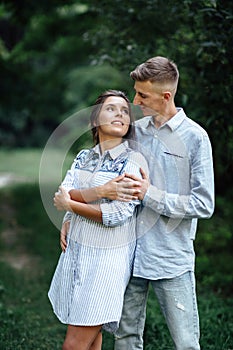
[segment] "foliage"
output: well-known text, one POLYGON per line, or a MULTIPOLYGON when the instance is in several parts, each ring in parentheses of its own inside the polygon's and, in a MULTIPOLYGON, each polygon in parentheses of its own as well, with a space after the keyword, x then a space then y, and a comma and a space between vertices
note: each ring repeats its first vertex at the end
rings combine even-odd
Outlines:
POLYGON ((66 90, 67 76, 73 67, 81 66, 91 51, 91 47, 86 47, 83 37, 85 33, 85 26, 91 27, 93 22, 90 16, 86 18, 84 7, 78 5, 71 11, 67 6, 61 6, 62 1, 44 2, 37 7, 32 1, 25 1, 21 9, 19 3, 12 2, 10 6, 1 7, 6 11, 3 15, 3 29, 7 32, 22 33, 19 39, 12 44, 9 37, 3 37, 6 52, 9 46, 8 55, 0 55, 0 71, 3 78, 0 88, 2 92, 2 106, 0 111, 1 129, 0 140, 1 144, 12 146, 41 146, 47 139, 52 131, 58 123, 59 119, 63 113, 67 112, 70 106, 63 95, 66 90), (15 24, 13 28, 9 27, 12 22, 15 24), (5 15, 9 17, 4 20, 5 15), (27 6, 29 2, 31 6, 27 6))
POLYGON ((197 255, 197 272, 199 277, 198 281, 199 287, 205 290, 210 288, 214 290, 218 293, 224 294, 225 296, 232 295, 233 291, 233 278, 232 273, 233 263, 231 249, 233 242, 233 234, 232 201, 222 197, 216 197, 216 209, 213 217, 209 220, 199 220, 199 228, 197 238, 195 244, 197 255), (214 267, 218 265, 218 269, 214 267), (206 273, 208 271, 212 273, 206 273))
POLYGON ((126 3, 122 0, 117 0, 117 6, 112 7, 112 2, 102 1, 89 1, 102 19, 102 27, 93 29, 97 44, 105 40, 106 44, 101 46, 99 50, 99 63, 106 60, 124 68, 126 73, 148 57, 159 55, 168 56, 176 62, 180 70, 180 88, 177 95, 177 104, 184 107, 189 116, 201 124, 209 133, 213 146, 216 174, 216 185, 217 191, 222 193, 231 183, 231 175, 233 168, 233 126, 231 117, 233 80, 232 67, 233 47, 232 43, 233 33, 233 1, 201 0, 196 2, 188 0, 179 1, 145 0, 147 1, 136 0, 126 3), (123 8, 125 16, 121 16, 123 8), (222 179, 223 175, 225 180, 223 185, 222 179), (116 20, 121 17, 121 21, 116 20))
POLYGON ((129 73, 137 64, 154 55, 166 55, 177 63, 180 70, 180 85, 177 96, 177 105, 183 106, 189 116, 205 127, 211 138, 215 163, 217 192, 224 195, 231 184, 231 175, 233 168, 233 128, 231 119, 233 82, 232 67, 233 47, 232 43, 233 31, 233 2, 229 0, 201 0, 197 1, 185 0, 169 0, 165 2, 161 0, 135 0, 128 2, 121 0, 108 1, 104 0, 76 0, 64 2, 60 0, 35 2, 31 0, 12 1, 3 0, 0 6, 0 97, 1 101, 0 114, 0 144, 10 146, 42 146, 58 123, 75 110, 92 104, 99 92, 110 86, 124 89, 132 99, 133 93, 132 84, 129 80, 129 73))

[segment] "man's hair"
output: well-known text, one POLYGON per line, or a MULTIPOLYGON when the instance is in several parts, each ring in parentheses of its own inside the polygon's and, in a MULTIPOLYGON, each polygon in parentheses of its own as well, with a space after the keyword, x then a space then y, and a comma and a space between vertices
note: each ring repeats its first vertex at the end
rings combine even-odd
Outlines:
POLYGON ((133 80, 142 82, 144 81, 148 81, 169 86, 176 90, 178 84, 179 76, 179 72, 177 67, 175 63, 167 58, 159 56, 151 58, 136 67, 130 74, 130 75, 133 80))

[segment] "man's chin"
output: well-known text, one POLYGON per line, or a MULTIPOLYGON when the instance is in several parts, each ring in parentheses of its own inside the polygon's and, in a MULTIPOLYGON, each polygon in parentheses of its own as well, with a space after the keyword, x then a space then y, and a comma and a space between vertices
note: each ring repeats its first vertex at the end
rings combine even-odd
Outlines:
POLYGON ((144 117, 149 116, 151 116, 155 113, 151 110, 145 109, 142 109, 142 112, 144 117))

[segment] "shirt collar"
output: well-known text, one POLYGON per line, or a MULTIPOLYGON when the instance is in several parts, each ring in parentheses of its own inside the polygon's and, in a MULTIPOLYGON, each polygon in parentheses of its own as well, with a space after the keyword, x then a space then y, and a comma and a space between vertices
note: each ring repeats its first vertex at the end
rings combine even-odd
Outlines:
MULTIPOLYGON (((177 108, 177 112, 174 116, 161 126, 161 128, 167 126, 173 131, 178 128, 178 127, 183 121, 186 117, 186 115, 183 109, 183 108, 178 107, 180 108, 177 108)), ((150 125, 154 125, 153 118, 152 116, 142 118, 144 119, 145 127, 149 127, 150 125)))
MULTIPOLYGON (((124 152, 129 148, 128 141, 125 141, 120 144, 112 149, 108 150, 105 151, 103 155, 108 154, 109 154, 112 159, 114 159, 118 157, 118 156, 124 152)), ((100 146, 98 143, 93 149, 94 152, 98 154, 99 158, 100 157, 102 156, 100 148, 100 146)))
POLYGON ((179 126, 183 121, 186 117, 184 110, 181 108, 177 108, 177 112, 171 119, 167 121, 164 125, 168 125, 172 131, 173 131, 179 127, 179 126))

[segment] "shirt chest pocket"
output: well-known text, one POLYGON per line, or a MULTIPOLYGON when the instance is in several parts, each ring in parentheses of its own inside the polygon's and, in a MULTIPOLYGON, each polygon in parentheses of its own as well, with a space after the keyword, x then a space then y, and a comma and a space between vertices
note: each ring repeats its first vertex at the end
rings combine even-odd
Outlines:
POLYGON ((190 190, 190 167, 189 160, 187 155, 172 153, 165 151, 161 155, 161 166, 164 171, 164 177, 166 180, 166 186, 168 191, 172 193, 188 194, 190 190))

